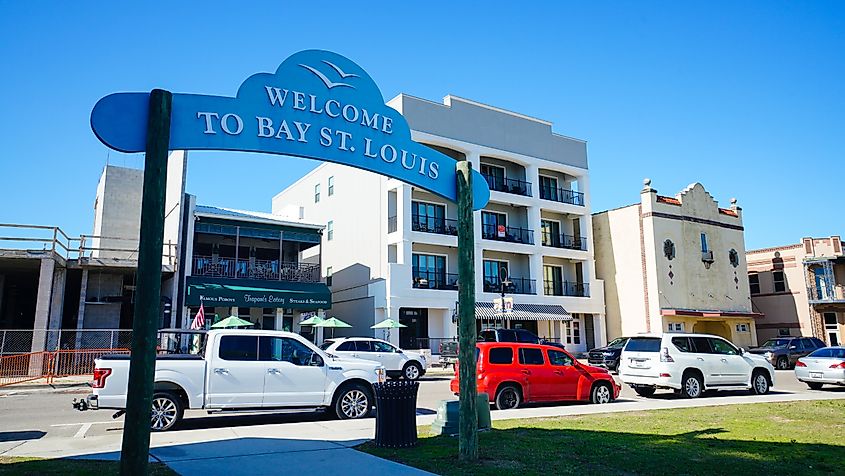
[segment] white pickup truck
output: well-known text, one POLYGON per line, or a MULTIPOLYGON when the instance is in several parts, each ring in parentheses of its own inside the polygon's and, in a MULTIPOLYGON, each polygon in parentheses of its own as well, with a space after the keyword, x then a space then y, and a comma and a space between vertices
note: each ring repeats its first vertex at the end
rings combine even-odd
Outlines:
MULTIPOLYGON (((378 362, 332 357, 298 334, 278 331, 243 330, 213 330, 195 337, 198 341, 205 336, 205 341, 198 346, 198 354, 157 355, 150 427, 155 431, 167 431, 179 423, 186 409, 253 411, 296 408, 328 408, 342 419, 354 419, 368 416, 374 404, 373 383, 385 381, 386 371, 378 362)), ((126 405, 129 367, 129 357, 125 355, 107 355, 95 361, 93 394, 73 406, 81 410, 112 409, 123 411, 126 405)))

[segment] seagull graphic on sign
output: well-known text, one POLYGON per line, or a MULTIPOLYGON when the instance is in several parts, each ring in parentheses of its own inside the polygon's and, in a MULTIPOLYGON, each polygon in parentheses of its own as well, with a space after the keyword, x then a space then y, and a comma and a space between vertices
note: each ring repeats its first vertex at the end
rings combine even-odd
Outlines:
MULTIPOLYGON (((348 83, 338 82, 334 82, 332 81, 320 71, 308 65, 302 64, 298 65, 302 67, 313 73, 315 75, 325 84, 328 89, 331 89, 335 87, 349 87, 354 89, 354 87, 348 83)), ((337 70, 340 70, 335 66, 331 65, 337 70)))

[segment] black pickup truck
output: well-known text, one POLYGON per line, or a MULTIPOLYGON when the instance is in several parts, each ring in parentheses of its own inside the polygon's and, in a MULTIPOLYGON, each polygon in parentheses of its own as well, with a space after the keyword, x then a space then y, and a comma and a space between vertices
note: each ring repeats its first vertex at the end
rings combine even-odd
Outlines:
MULTIPOLYGON (((563 348, 561 344, 551 341, 544 340, 529 331, 522 329, 484 329, 479 332, 477 342, 516 342, 551 345, 563 348)), ((442 341, 439 347, 440 353, 440 364, 444 366, 453 365, 458 359, 458 341, 442 341)))

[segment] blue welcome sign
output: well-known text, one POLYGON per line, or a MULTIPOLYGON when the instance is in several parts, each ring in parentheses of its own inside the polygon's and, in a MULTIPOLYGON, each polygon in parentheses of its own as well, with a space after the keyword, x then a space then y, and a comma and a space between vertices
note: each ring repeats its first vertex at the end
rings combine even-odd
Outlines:
MULTIPOLYGON (((456 161, 450 157, 413 141, 407 121, 399 112, 385 105, 381 92, 369 75, 353 61, 335 53, 318 50, 307 50, 292 55, 283 62, 274 74, 258 73, 246 79, 234 97, 173 93, 169 150, 225 150, 259 152, 303 157, 347 165, 389 176, 419 187, 453 201, 457 201, 456 161)), ((108 147, 123 152, 144 152, 150 93, 117 93, 102 98, 92 110, 91 123, 95 135, 108 147)), ((489 199, 487 181, 473 169, 473 204, 475 209, 482 209, 489 199)))

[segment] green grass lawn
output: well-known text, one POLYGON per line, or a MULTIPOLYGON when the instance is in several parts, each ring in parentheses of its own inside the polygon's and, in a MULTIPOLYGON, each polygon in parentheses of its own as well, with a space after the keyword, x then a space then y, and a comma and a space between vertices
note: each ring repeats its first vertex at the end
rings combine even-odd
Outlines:
POLYGON ((721 406, 502 421, 494 422, 494 430, 479 434, 479 460, 474 463, 458 462, 456 437, 433 436, 428 427, 421 427, 419 445, 410 449, 381 449, 368 443, 358 448, 363 451, 442 475, 516 475, 539 474, 656 475, 845 474, 845 400, 832 400, 721 406))
MULTIPOLYGON (((78 460, 66 459, 50 459, 19 457, 6 457, 0 456, 0 474, 6 475, 37 476, 45 475, 78 476, 118 475, 119 471, 119 462, 113 461, 78 460)), ((163 464, 159 463, 149 463, 149 474, 155 476, 170 476, 177 475, 163 464)))

